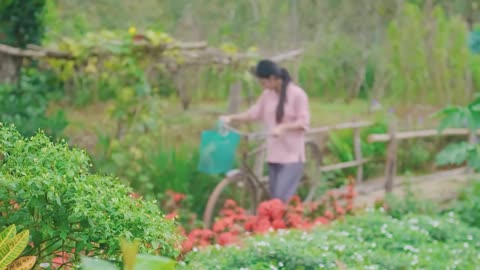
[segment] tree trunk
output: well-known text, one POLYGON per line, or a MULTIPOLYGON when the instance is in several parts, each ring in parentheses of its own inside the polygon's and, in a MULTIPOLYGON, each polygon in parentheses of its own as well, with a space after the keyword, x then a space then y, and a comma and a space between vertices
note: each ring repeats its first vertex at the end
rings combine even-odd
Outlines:
POLYGON ((21 58, 16 57, 6 54, 0 53, 0 83, 10 84, 15 83, 18 79, 19 75, 18 71, 20 70, 21 62, 21 58))

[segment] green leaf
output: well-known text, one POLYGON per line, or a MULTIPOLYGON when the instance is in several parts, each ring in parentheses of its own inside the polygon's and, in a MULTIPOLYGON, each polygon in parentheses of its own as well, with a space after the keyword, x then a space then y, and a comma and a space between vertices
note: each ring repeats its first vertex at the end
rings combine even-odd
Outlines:
POLYGON ((16 232, 16 228, 14 224, 12 224, 0 233, 0 248, 2 248, 9 240, 15 236, 16 232))
POLYGON ((6 244, 0 247, 0 269, 4 269, 20 255, 25 248, 28 242, 29 236, 29 232, 27 229, 9 240, 6 244))
POLYGON ((135 266, 134 270, 173 270, 175 269, 176 261, 173 260, 165 257, 143 254, 139 254, 137 257, 135 266))
POLYGON ((86 257, 82 257, 81 260, 81 269, 84 270, 118 270, 118 268, 113 264, 107 261, 102 260, 93 258, 86 257))
POLYGON ((449 145, 442 150, 436 157, 436 164, 441 166, 446 165, 458 165, 468 160, 469 152, 473 146, 464 141, 459 143, 454 143, 449 145))

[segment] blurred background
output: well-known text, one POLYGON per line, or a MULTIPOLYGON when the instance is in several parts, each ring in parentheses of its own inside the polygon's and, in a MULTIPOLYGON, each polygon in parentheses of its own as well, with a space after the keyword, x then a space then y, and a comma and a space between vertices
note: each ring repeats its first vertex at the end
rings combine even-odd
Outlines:
MULTIPOLYGON (((14 123, 22 134, 30 137, 40 129, 55 139, 65 139, 72 145, 84 148, 92 158, 94 171, 115 175, 145 197, 160 199, 168 188, 190 195, 193 210, 200 215, 211 191, 220 178, 197 172, 199 138, 202 130, 213 128, 219 114, 246 108, 261 91, 246 69, 259 58, 281 56, 303 48, 302 53, 282 61, 311 98, 312 126, 321 126, 361 120, 373 121, 374 125, 362 130, 362 141, 366 142, 369 133, 386 133, 389 119, 396 118, 400 130, 437 128, 438 120, 431 115, 449 105, 464 106, 473 100, 480 86, 480 35, 477 31, 480 0, 355 0, 255 0, 233 1, 207 0, 145 0, 139 1, 117 0, 36 0, 24 1, 2 0, 0 9, 0 122, 14 123)), ((399 173, 420 173, 435 168, 435 153, 452 140, 435 138, 418 141, 407 141, 399 151, 399 173)), ((325 165, 354 160, 352 131, 332 132, 321 141, 325 165)), ((329 187, 342 186, 347 177, 355 173, 355 169, 330 172, 323 176, 329 187)), ((365 156, 373 159, 385 157, 386 145, 365 143, 362 147, 365 156)), ((383 162, 365 164, 366 179, 383 174, 383 162)))

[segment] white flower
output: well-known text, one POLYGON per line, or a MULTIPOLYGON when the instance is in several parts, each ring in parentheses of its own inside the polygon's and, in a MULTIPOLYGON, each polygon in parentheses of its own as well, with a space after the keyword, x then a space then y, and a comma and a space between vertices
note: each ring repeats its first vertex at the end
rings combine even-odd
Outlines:
POLYGON ((320 268, 324 268, 325 266, 324 265, 320 263, 319 266, 320 268))
POLYGON ((195 247, 191 250, 194 252, 198 252, 198 248, 195 247))
POLYGON ((270 269, 273 270, 278 270, 278 268, 272 265, 270 265, 270 269))
POLYGON ((283 262, 279 262, 279 267, 283 267, 284 266, 283 262))
POLYGON ((419 264, 418 263, 418 258, 416 254, 415 256, 414 254, 413 259, 411 263, 413 265, 419 264))
POLYGON ((264 241, 258 241, 260 242, 255 242, 255 244, 253 244, 257 247, 264 246, 266 247, 269 246, 269 243, 268 243, 264 241))
POLYGON ((409 223, 416 224, 418 223, 418 219, 416 218, 411 218, 409 221, 409 223))
POLYGON ((414 247, 410 245, 406 245, 405 247, 404 245, 404 250, 409 251, 415 253, 419 252, 417 251, 419 250, 414 247))
POLYGON ((362 255, 356 252, 354 254, 355 261, 356 259, 358 262, 362 262, 364 259, 362 255))
POLYGON ((468 248, 469 246, 469 244, 467 243, 465 243, 463 244, 464 248, 468 248))
POLYGON ((440 222, 436 220, 432 220, 430 223, 430 225, 431 225, 436 228, 437 227, 440 225, 440 222))
POLYGON ((336 250, 341 251, 345 250, 345 245, 337 245, 333 248, 336 250))
POLYGON ((473 240, 473 239, 472 235, 468 235, 467 239, 471 241, 473 240))

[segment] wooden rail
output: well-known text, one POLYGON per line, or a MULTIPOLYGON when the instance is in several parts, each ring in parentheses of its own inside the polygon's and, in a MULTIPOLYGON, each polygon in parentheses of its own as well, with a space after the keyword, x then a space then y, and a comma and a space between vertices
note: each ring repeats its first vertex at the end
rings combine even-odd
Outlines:
MULTIPOLYGON (((429 137, 438 136, 459 136, 466 135, 464 136, 470 135, 470 131, 468 129, 456 128, 454 129, 446 129, 441 132, 435 129, 419 130, 412 131, 398 132, 394 134, 396 140, 412 139, 429 137)), ((372 134, 368 136, 368 142, 372 143, 375 142, 388 142, 392 140, 392 134, 372 134)), ((480 135, 480 130, 476 133, 480 135)))
MULTIPOLYGON (((367 139, 368 143, 387 143, 387 148, 385 164, 385 177, 384 188, 386 193, 391 193, 395 184, 395 179, 397 168, 399 143, 403 140, 416 139, 440 136, 468 136, 468 141, 473 144, 477 143, 477 136, 480 135, 480 129, 475 132, 470 132, 470 130, 465 128, 451 128, 440 131, 436 129, 429 129, 397 132, 396 121, 391 121, 388 129, 388 133, 382 134, 370 134, 367 139)), ((313 136, 317 134, 327 133, 332 131, 346 129, 353 129, 354 133, 353 139, 355 159, 351 161, 327 165, 319 167, 319 172, 321 173, 355 167, 357 168, 357 182, 363 182, 363 165, 373 160, 363 158, 361 146, 360 128, 371 126, 373 123, 366 121, 355 122, 343 123, 329 126, 319 127, 310 129, 307 133, 308 136, 313 136)))
POLYGON ((385 176, 385 192, 390 193, 395 185, 394 179, 396 175, 398 152, 398 147, 399 141, 403 140, 424 138, 442 136, 469 136, 468 141, 472 144, 477 144, 477 137, 480 133, 480 130, 473 132, 465 128, 451 128, 440 131, 436 129, 432 129, 420 130, 397 132, 395 122, 392 122, 389 127, 388 134, 372 134, 368 136, 368 143, 388 142, 386 161, 385 176))
POLYGON ((363 158, 361 143, 361 136, 360 129, 366 127, 371 126, 373 122, 365 121, 357 121, 355 122, 342 123, 329 126, 319 127, 310 129, 307 133, 307 136, 311 136, 334 131, 339 130, 350 129, 354 129, 353 138, 354 152, 355 160, 352 161, 333 164, 322 166, 318 169, 320 173, 356 167, 357 169, 357 173, 356 178, 357 182, 363 182, 363 165, 371 160, 363 158))

